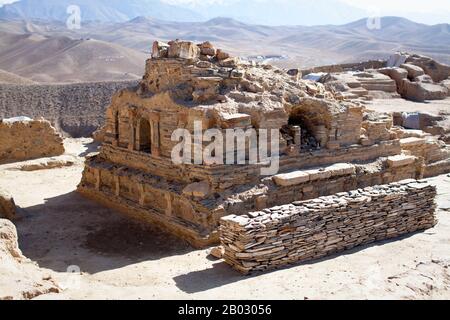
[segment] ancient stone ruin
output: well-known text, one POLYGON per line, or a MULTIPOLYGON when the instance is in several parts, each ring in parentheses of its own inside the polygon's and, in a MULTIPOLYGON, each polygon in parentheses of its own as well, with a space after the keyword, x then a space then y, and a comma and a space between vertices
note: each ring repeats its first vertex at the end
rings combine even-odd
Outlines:
POLYGON ((62 138, 48 121, 41 119, 35 120, 25 117, 12 118, 0 120, 0 164, 15 162, 45 157, 58 156, 65 152, 62 138))
POLYGON ((401 97, 408 100, 419 102, 431 100, 444 100, 450 95, 450 66, 441 64, 430 58, 416 54, 398 53, 391 56, 389 60, 381 60, 358 63, 328 66, 318 67, 301 71, 306 78, 323 83, 331 90, 335 92, 337 98, 342 99, 358 100, 363 103, 378 98, 386 98, 390 99, 401 97))
MULTIPOLYGON (((122 90, 115 95, 107 112, 107 119, 104 131, 104 142, 98 155, 88 158, 81 182, 78 189, 85 196, 117 209, 141 221, 156 224, 198 247, 219 243, 219 225, 222 217, 233 215, 239 216, 260 210, 377 185, 384 185, 407 179, 417 179, 450 171, 450 148, 436 137, 429 135, 417 136, 417 132, 394 126, 393 116, 368 110, 360 100, 347 97, 330 85, 302 79, 300 70, 286 71, 267 65, 241 61, 207 42, 197 45, 191 42, 177 40, 169 43, 154 42, 151 60, 147 61, 145 75, 138 86, 122 90), (183 128, 195 135, 195 122, 201 122, 203 132, 211 128, 223 133, 227 129, 265 129, 279 132, 280 160, 279 173, 267 176, 260 173, 266 163, 231 165, 211 163, 193 158, 191 163, 176 164, 172 160, 172 151, 179 141, 173 141, 172 134, 176 129, 183 128)), ((367 87, 386 90, 396 96, 396 81, 380 73, 381 84, 372 83, 369 76, 359 75, 367 87)), ((399 234, 403 227, 395 231, 388 231, 388 235, 399 234)), ((248 153, 250 146, 245 142, 241 147, 248 153)))

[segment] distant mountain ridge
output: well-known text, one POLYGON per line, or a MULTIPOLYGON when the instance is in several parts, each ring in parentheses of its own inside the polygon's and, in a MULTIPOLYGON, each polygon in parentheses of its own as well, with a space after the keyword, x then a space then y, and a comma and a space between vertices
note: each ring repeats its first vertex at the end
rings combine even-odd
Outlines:
POLYGON ((450 64, 450 25, 446 24, 431 26, 414 22, 407 19, 396 17, 384 17, 380 19, 381 28, 377 30, 369 30, 366 19, 361 19, 352 23, 337 26, 333 25, 317 26, 269 26, 248 24, 228 18, 217 18, 204 22, 183 22, 163 21, 151 18, 142 18, 122 23, 93 28, 85 31, 89 36, 136 49, 148 51, 153 40, 168 40, 177 38, 199 42, 209 40, 237 55, 243 56, 266 55, 272 55, 289 56, 288 60, 279 62, 280 65, 291 67, 294 63, 306 66, 310 66, 380 58, 385 58, 394 52, 399 50, 415 52, 433 56, 438 60, 450 64))
POLYGON ((380 21, 382 28, 378 30, 367 29, 367 21, 363 19, 342 25, 306 26, 269 26, 248 24, 229 18, 220 17, 203 22, 189 22, 167 21, 150 17, 137 17, 128 21, 117 23, 85 22, 80 30, 69 30, 63 22, 52 22, 40 20, 0 20, 0 69, 40 82, 75 82, 136 79, 140 78, 143 72, 145 61, 149 56, 153 40, 169 41, 176 38, 197 42, 210 41, 217 47, 225 50, 236 56, 265 60, 269 59, 271 64, 286 68, 306 68, 314 66, 363 61, 371 59, 385 59, 391 54, 397 51, 410 51, 430 56, 443 63, 450 64, 450 24, 441 24, 431 26, 396 17, 383 17, 380 21))
POLYGON ((363 17, 369 14, 362 10, 335 0, 317 0, 313 1, 305 0, 288 1, 284 0, 233 0, 225 2, 218 2, 211 4, 207 2, 184 3, 177 3, 167 0, 33 0, 21 0, 11 4, 7 4, 0 8, 0 19, 36 19, 62 21, 66 21, 68 17, 67 10, 68 5, 78 5, 81 9, 81 13, 83 21, 116 22, 124 22, 142 16, 174 21, 205 21, 218 16, 223 16, 254 24, 277 25, 306 25, 329 24, 340 24, 363 17), (329 10, 332 6, 333 10, 329 10))
MULTIPOLYGON (((148 55, 140 51, 124 47, 118 44, 92 39, 75 39, 65 36, 50 36, 33 33, 17 34, 0 31, 0 69, 31 80, 37 82, 43 82, 47 83, 103 81, 135 80, 141 78, 148 55)), ((13 82, 10 75, 7 79, 4 73, 5 82, 13 82)))
MULTIPOLYGON (((204 1, 195 0, 189 1, 169 0, 30 0, 21 0, 0 7, 0 19, 24 19, 29 20, 40 19, 50 21, 60 21, 64 22, 68 19, 67 9, 68 5, 77 5, 81 8, 83 21, 112 22, 122 22, 131 20, 139 16, 145 16, 165 20, 184 22, 203 22, 219 16, 230 18, 251 24, 268 25, 272 26, 291 25, 315 26, 320 25, 342 25, 374 14, 373 10, 365 9, 342 0, 246 0, 204 1)), ((429 24, 433 24, 433 21, 447 22, 450 18, 450 13, 444 10, 440 13, 421 12, 413 12, 406 9, 405 13, 410 19, 424 21, 429 24)), ((400 14, 394 10, 391 14, 400 14)))
POLYGON ((284 0, 231 0, 215 3, 212 5, 205 2, 193 2, 188 8, 197 11, 203 16, 209 19, 220 16, 224 17, 228 17, 252 24, 269 25, 273 26, 280 25, 308 25, 341 24, 364 17, 369 16, 371 13, 337 0, 298 0, 294 1, 284 0))
POLYGON ((189 9, 178 6, 172 5, 160 0, 55 0, 22 0, 11 4, 7 4, 0 8, 0 19, 23 19, 27 20, 36 19, 51 21, 66 21, 70 15, 67 12, 67 8, 72 5, 76 5, 80 7, 82 21, 115 22, 124 22, 139 16, 148 16, 157 17, 161 19, 170 19, 182 21, 195 21, 203 19, 199 14, 189 9))

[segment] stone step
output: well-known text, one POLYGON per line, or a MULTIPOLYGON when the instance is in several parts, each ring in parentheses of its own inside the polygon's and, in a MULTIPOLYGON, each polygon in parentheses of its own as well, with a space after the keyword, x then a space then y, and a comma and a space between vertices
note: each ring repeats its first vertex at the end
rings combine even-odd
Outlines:
POLYGON ((297 185, 311 181, 321 180, 328 179, 332 177, 342 176, 355 174, 356 168, 353 164, 345 163, 338 163, 333 165, 324 167, 311 169, 307 170, 299 170, 287 173, 277 175, 273 177, 274 182, 279 186, 292 186, 297 185))
POLYGON ((362 88, 355 88, 357 89, 353 89, 349 91, 350 93, 358 96, 359 97, 367 96, 369 93, 370 92, 366 89, 362 88))
POLYGON ((413 137, 408 137, 410 138, 405 138, 400 140, 401 147, 404 148, 408 148, 420 146, 426 144, 427 140, 428 139, 423 138, 413 137))
POLYGON ((394 156, 388 157, 387 162, 389 166, 390 167, 394 168, 406 166, 414 163, 417 159, 415 156, 401 155, 398 155, 394 156))

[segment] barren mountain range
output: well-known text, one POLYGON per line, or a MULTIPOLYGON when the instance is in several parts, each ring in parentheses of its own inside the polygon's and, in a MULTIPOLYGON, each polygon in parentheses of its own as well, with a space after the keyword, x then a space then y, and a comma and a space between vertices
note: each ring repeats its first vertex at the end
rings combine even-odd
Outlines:
POLYGON ((220 16, 229 17, 254 24, 277 25, 295 25, 342 24, 368 15, 369 13, 339 0, 317 0, 313 1, 303 0, 290 1, 284 0, 233 0, 221 1, 207 0, 203 1, 157 0, 70 0, 22 0, 0 8, 0 18, 9 18, 33 19, 67 21, 67 8, 71 5, 76 5, 80 8, 82 21, 114 22, 124 22, 140 16, 176 21, 205 21, 220 16), (334 10, 328 10, 331 6, 334 10))
POLYGON ((58 21, 26 20, 0 20, 0 69, 37 82, 74 82, 120 80, 135 80, 143 73, 145 60, 148 56, 151 45, 154 40, 184 39, 195 41, 203 41, 208 40, 238 56, 254 59, 265 60, 282 67, 306 67, 381 58, 385 58, 395 51, 403 50, 428 55, 444 63, 450 64, 450 24, 443 24, 430 26, 413 22, 404 18, 386 17, 381 19, 381 30, 369 30, 366 19, 339 26, 331 25, 309 27, 305 26, 274 26, 252 25, 228 18, 217 18, 204 22, 175 22, 143 17, 124 22, 89 22, 83 23, 80 30, 69 30, 64 22, 58 21))
POLYGON ((146 57, 145 53, 115 44, 92 39, 93 40, 74 39, 64 36, 44 36, 34 33, 15 34, 7 33, 0 33, 0 68, 37 82, 75 82, 107 80, 137 79, 142 72, 142 67, 146 57))

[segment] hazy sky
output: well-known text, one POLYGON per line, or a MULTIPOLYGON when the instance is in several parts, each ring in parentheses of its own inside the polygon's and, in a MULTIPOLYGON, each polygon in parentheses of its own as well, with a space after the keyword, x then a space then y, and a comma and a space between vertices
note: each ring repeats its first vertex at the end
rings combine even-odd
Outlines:
MULTIPOLYGON (((375 14, 383 16, 391 15, 396 16, 400 16, 412 19, 416 21, 430 24, 443 23, 450 23, 450 0, 366 0, 337 0, 365 10, 371 14, 375 14)), ((236 0, 162 0, 164 1, 174 3, 180 2, 181 3, 210 3, 219 2, 224 3, 236 0)), ((7 3, 15 2, 17 0, 0 0, 0 5, 7 3)), ((304 0, 283 0, 286 1, 306 1, 304 0)), ((258 0, 262 2, 271 0, 258 0)))

